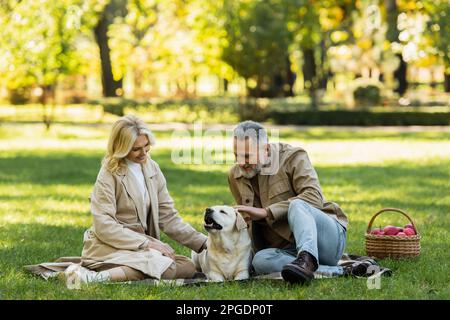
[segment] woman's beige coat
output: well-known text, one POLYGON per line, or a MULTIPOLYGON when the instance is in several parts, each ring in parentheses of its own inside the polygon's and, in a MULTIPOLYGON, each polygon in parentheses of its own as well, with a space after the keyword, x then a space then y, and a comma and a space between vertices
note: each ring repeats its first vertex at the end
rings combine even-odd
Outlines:
POLYGON ((82 256, 82 265, 94 269, 103 268, 107 266, 124 265, 139 270, 152 277, 159 279, 164 271, 170 266, 173 261, 156 250, 145 248, 149 242, 160 242, 160 229, 171 238, 197 252, 198 253, 208 238, 181 219, 167 190, 165 178, 156 162, 150 159, 142 167, 150 198, 150 211, 145 213, 145 206, 139 193, 135 179, 131 172, 126 168, 122 168, 116 173, 112 174, 103 166, 99 173, 90 199, 91 211, 93 215, 93 226, 85 232, 82 256))

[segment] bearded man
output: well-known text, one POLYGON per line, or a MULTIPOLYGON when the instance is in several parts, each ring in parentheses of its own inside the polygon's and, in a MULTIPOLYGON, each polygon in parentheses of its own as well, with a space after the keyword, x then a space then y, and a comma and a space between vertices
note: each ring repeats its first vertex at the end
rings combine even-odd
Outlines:
POLYGON ((291 283, 309 283, 314 277, 314 272, 320 267, 328 272, 343 273, 343 268, 336 266, 345 249, 348 218, 336 203, 326 201, 322 193, 317 173, 313 167, 305 150, 285 143, 269 143, 267 133, 263 126, 253 121, 246 121, 238 124, 233 133, 233 145, 236 163, 229 171, 228 181, 230 190, 237 204, 235 208, 250 220, 250 233, 255 254, 252 264, 257 274, 265 274, 280 272, 284 280, 291 283))

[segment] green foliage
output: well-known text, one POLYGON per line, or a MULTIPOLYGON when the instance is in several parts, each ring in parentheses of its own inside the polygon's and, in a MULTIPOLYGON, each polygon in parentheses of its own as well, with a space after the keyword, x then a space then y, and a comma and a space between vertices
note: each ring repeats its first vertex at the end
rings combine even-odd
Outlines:
POLYGON ((11 90, 9 99, 12 105, 22 105, 26 103, 30 100, 31 96, 31 88, 22 86, 11 90))
POLYGON ((120 117, 124 115, 124 111, 126 107, 132 107, 130 108, 136 107, 137 103, 136 101, 124 98, 118 97, 113 97, 109 98, 104 98, 100 100, 94 100, 89 103, 92 104, 99 104, 103 107, 103 111, 120 117))
POLYGON ((82 18, 87 7, 91 10, 96 7, 90 5, 93 0, 86 2, 79 0, 52 1, 48 0, 39 1, 26 0, 22 1, 9 1, 9 6, 0 7, 0 22, 3 27, 0 43, 0 77, 9 89, 15 89, 30 86, 40 86, 44 87, 54 85, 61 76, 80 73, 83 62, 83 53, 77 50, 76 41, 81 36, 81 32, 85 30, 82 26, 86 19, 91 19, 92 11, 86 14, 86 17, 82 18))
POLYGON ((427 31, 433 40, 434 44, 438 51, 440 57, 444 62, 446 69, 446 73, 450 75, 450 22, 449 24, 450 16, 450 6, 447 0, 429 1, 425 1, 425 8, 429 13, 430 19, 428 22, 428 26, 427 31))
POLYGON ((433 112, 407 111, 403 112, 399 111, 348 111, 344 110, 326 111, 316 111, 307 110, 303 111, 294 111, 290 112, 276 111, 271 112, 269 116, 276 124, 316 125, 358 126, 407 126, 412 125, 435 126, 439 125, 446 126, 450 124, 450 112, 433 112))
POLYGON ((357 88, 356 89, 353 94, 354 96, 355 102, 357 106, 365 106, 378 105, 381 101, 380 87, 373 85, 368 85, 366 86, 361 86, 357 88))
POLYGON ((134 100, 117 98, 97 101, 93 101, 93 103, 100 103, 103 107, 105 112, 120 116, 126 113, 134 113, 153 123, 175 122, 192 123, 196 122, 217 123, 232 123, 238 121, 237 110, 237 104, 236 99, 230 98, 205 98, 198 99, 184 99, 144 102, 134 100))
POLYGON ((282 1, 237 1, 231 0, 225 2, 224 9, 225 21, 224 28, 226 32, 227 45, 223 50, 222 56, 224 61, 228 63, 242 77, 248 80, 252 80, 249 85, 252 88, 266 85, 275 74, 286 67, 286 58, 288 51, 288 47, 292 40, 292 34, 287 30, 285 6, 282 1))
MULTIPOLYGON (((398 64, 395 54, 403 53, 405 62, 427 67, 444 64, 449 75, 450 55, 449 21, 450 7, 447 0, 396 1, 374 1, 248 0, 219 0, 215 1, 193 0, 116 0, 120 4, 126 4, 126 16, 113 20, 108 33, 114 79, 124 79, 125 94, 131 96, 141 93, 156 95, 160 85, 167 85, 169 91, 184 97, 197 95, 195 83, 202 76, 214 76, 232 81, 239 77, 244 78, 251 94, 273 88, 279 95, 287 91, 283 88, 294 76, 278 87, 273 84, 281 74, 293 71, 305 89, 311 88, 310 96, 318 88, 324 88, 330 70, 337 75, 377 74, 380 70, 389 91, 393 88, 392 75, 398 64), (421 26, 415 26, 414 21, 420 15, 421 26), (301 52, 309 52, 306 59, 301 52)), ((2 30, 0 41, 0 78, 2 89, 15 90, 21 88, 47 87, 52 88, 69 75, 88 75, 90 87, 100 76, 100 61, 93 31, 109 0, 63 0, 59 1, 41 0, 1 0, 0 5, 0 23, 2 30)))
POLYGON ((289 29, 294 33, 295 39, 299 46, 297 47, 311 49, 318 45, 323 36, 322 33, 326 27, 322 28, 319 18, 319 12, 331 4, 327 1, 292 0, 286 0, 282 2, 285 4, 287 13, 287 21, 289 29))
POLYGON ((220 58, 221 41, 223 37, 223 33, 217 21, 215 13, 217 9, 213 3, 198 0, 182 1, 176 1, 154 0, 150 1, 134 0, 128 2, 127 15, 122 19, 116 19, 115 23, 111 25, 110 42, 114 75, 118 78, 128 75, 137 90, 150 84, 158 85, 164 82, 177 86, 178 92, 187 96, 192 93, 192 84, 198 76, 212 73, 221 77, 230 78, 231 68, 224 63, 220 58))

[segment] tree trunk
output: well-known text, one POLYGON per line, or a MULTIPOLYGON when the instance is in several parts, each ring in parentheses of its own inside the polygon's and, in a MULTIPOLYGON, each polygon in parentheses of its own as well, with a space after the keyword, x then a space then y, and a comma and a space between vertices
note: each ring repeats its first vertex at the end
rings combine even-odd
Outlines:
POLYGON ((321 89, 326 90, 327 86, 328 79, 329 73, 327 69, 325 61, 326 59, 326 55, 327 49, 326 44, 324 39, 322 39, 320 43, 320 77, 318 81, 318 88, 321 89))
MULTIPOLYGON (((385 0, 386 16, 388 27, 386 37, 389 42, 398 42, 399 30, 397 29, 398 9, 396 0, 385 0)), ((398 85, 394 91, 398 93, 402 97, 406 91, 408 86, 407 79, 407 65, 403 58, 401 54, 395 55, 399 58, 400 62, 399 66, 394 73, 394 77, 397 81, 398 85)))
POLYGON ((316 90, 316 66, 314 54, 314 49, 306 48, 302 48, 304 59, 302 69, 304 78, 305 88, 308 89, 311 101, 311 109, 317 109, 318 107, 317 103, 316 90))
POLYGON ((450 92, 450 73, 446 72, 445 71, 444 85, 444 89, 446 93, 450 92))
POLYGON ((399 58, 400 62, 399 66, 395 72, 394 73, 394 78, 397 80, 398 84, 397 89, 396 87, 395 92, 399 93, 400 96, 403 96, 407 90, 408 84, 406 76, 407 76, 407 65, 403 58, 401 54, 399 54, 395 55, 399 58))
POLYGON ((39 99, 40 104, 41 102, 43 114, 42 115, 42 119, 47 131, 50 129, 53 119, 53 108, 55 101, 54 102, 55 94, 55 89, 54 85, 49 85, 45 86, 42 86, 42 94, 39 99), (48 110, 49 103, 50 101, 50 110, 48 110))
POLYGON ((126 4, 126 0, 111 0, 105 7, 98 22, 98 23, 94 29, 95 38, 99 48, 101 63, 103 94, 106 97, 116 97, 122 94, 122 79, 115 80, 113 76, 111 63, 110 50, 108 42, 108 30, 110 25, 112 24, 115 17, 123 17, 127 14, 126 4))
POLYGON ((265 90, 262 95, 263 96, 271 98, 276 97, 293 97, 293 86, 295 82, 295 75, 291 69, 291 62, 287 53, 285 59, 284 67, 280 69, 277 73, 272 76, 270 80, 270 86, 268 90, 265 90))
POLYGON ((227 79, 223 78, 223 92, 224 94, 228 93, 228 91, 229 81, 227 79))
POLYGON ((291 62, 289 56, 290 55, 286 55, 286 83, 288 86, 288 90, 286 91, 285 89, 285 96, 288 97, 293 97, 294 95, 293 88, 295 83, 296 77, 295 73, 292 71, 291 66, 291 62))

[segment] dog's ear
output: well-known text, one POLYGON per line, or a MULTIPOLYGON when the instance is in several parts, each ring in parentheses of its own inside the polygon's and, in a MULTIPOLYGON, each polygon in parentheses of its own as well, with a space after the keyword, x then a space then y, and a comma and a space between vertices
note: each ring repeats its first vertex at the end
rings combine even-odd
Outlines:
POLYGON ((246 222, 242 216, 238 211, 239 210, 235 210, 236 216, 236 220, 235 225, 237 229, 238 230, 240 231, 244 229, 248 228, 248 226, 246 222))

